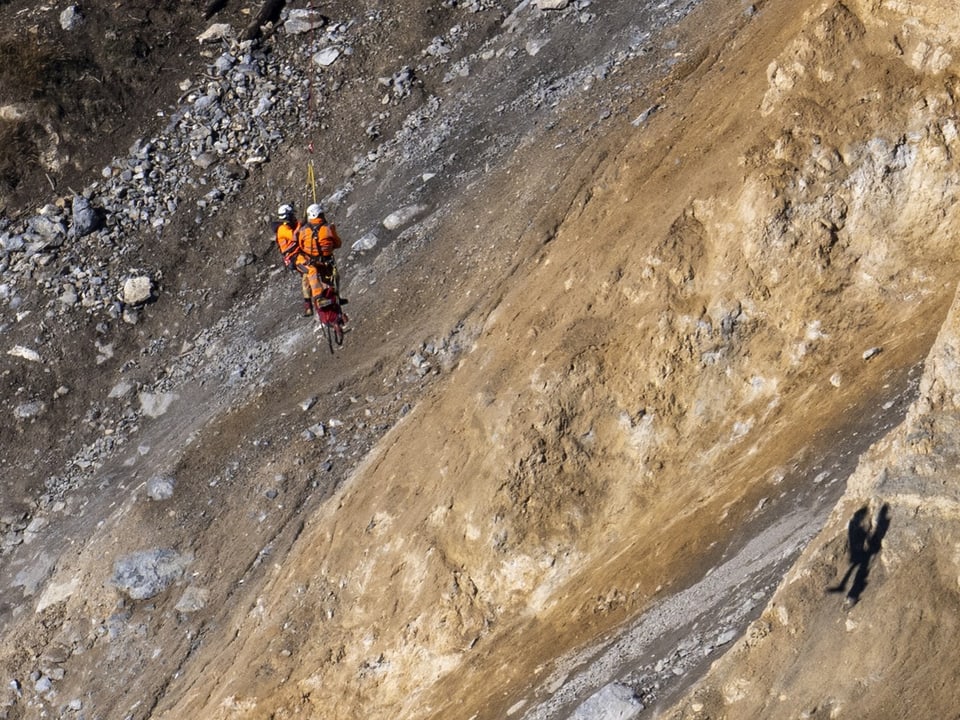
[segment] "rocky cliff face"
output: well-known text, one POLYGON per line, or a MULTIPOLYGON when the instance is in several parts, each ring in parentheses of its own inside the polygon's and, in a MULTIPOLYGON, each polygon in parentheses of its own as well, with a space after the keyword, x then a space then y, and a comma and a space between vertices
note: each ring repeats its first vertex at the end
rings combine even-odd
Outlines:
MULTIPOLYGON (((942 673, 958 661, 951 637, 957 600, 955 504, 956 384, 956 299, 925 362, 919 391, 903 422, 863 455, 827 525, 787 575, 769 605, 726 656, 714 664, 705 680, 668 717, 947 717, 956 711, 957 695, 942 673)), ((937 3, 906 3, 893 6, 848 5, 843 14, 858 22, 849 51, 858 58, 869 52, 875 67, 904 65, 914 77, 913 88, 932 83, 911 106, 903 123, 903 142, 919 141, 918 174, 902 192, 886 192, 901 208, 878 229, 902 247, 914 228, 939 224, 937 206, 949 212, 956 181, 953 142, 956 117, 954 76, 957 35, 954 15, 937 3)), ((775 79, 786 65, 794 66, 794 77, 824 73, 815 59, 829 44, 822 15, 772 68, 775 79)), ((903 95, 873 76, 875 98, 890 102, 903 95)), ((953 220, 926 235, 923 243, 950 236, 953 220)), ((803 90, 792 80, 786 80, 790 95, 803 90)), ((873 125, 876 134, 887 125, 873 125)), ((869 193, 872 202, 882 195, 869 193)))
POLYGON ((958 166, 957 24, 945 3, 703 3, 410 3, 391 11, 340 2, 317 14, 289 6, 256 44, 234 38, 250 17, 228 6, 215 30, 199 17, 163 31, 205 37, 196 60, 180 53, 182 95, 156 128, 125 147, 84 190, 4 222, 4 471, 17 495, 5 509, 2 585, 6 717, 201 718, 494 718, 943 716, 956 705, 948 679, 956 582, 952 471, 958 166), (267 223, 275 203, 303 191, 304 167, 314 160, 321 198, 348 241, 341 258, 354 329, 332 356, 297 310, 297 282, 278 270, 267 223), (100 210, 80 233, 78 207, 100 210))

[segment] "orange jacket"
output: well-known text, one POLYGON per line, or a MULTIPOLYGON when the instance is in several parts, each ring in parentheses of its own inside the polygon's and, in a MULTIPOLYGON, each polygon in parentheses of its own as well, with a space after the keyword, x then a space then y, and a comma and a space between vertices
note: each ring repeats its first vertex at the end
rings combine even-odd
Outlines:
POLYGON ((323 258, 331 258, 334 250, 340 248, 342 244, 334 225, 324 223, 318 219, 306 222, 299 230, 297 236, 300 252, 312 260, 323 258))
POLYGON ((297 235, 300 228, 299 220, 292 225, 285 222, 280 223, 276 231, 276 241, 281 254, 285 262, 288 262, 298 251, 297 235))

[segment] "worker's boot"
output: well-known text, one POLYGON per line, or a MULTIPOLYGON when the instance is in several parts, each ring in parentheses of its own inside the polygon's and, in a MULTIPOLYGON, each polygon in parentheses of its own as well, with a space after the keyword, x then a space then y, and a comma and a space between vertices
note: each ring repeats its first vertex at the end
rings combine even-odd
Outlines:
POLYGON ((313 315, 313 302, 309 299, 303 299, 303 308, 302 315, 305 317, 313 315))

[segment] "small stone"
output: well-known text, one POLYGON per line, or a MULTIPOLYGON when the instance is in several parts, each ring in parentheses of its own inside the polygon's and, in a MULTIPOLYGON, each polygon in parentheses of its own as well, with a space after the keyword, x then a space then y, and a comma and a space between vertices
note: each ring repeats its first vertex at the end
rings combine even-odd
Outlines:
POLYGON ((128 305, 135 306, 143 303, 151 298, 153 291, 153 284, 151 279, 146 276, 138 276, 136 277, 128 278, 124 283, 122 291, 123 302, 128 305))
POLYGON ((52 683, 49 677, 45 676, 41 676, 35 683, 34 688, 37 693, 42 694, 46 693, 50 691, 52 687, 52 683))
POLYGON ((112 387, 107 396, 112 399, 118 399, 124 397, 133 389, 133 385, 126 381, 121 381, 112 387))
POLYGON ((61 12, 59 17, 59 21, 62 29, 66 31, 72 31, 81 25, 83 21, 83 17, 79 8, 75 5, 71 5, 61 12))
POLYGON ((186 556, 167 548, 157 548, 152 550, 136 552, 118 559, 115 563, 112 584, 134 601, 154 597, 182 577, 184 570, 192 561, 192 556, 186 556))
POLYGON ((737 635, 736 631, 732 630, 728 630, 720 634, 716 640, 716 646, 722 646, 730 643, 735 639, 737 635))
POLYGON ((152 500, 159 501, 167 500, 173 497, 175 485, 175 478, 168 476, 153 476, 147 483, 147 494, 152 500))
POLYGON ((645 709, 644 705, 636 696, 632 688, 623 684, 615 682, 605 686, 581 704, 576 710, 571 717, 584 720, 591 718, 632 718, 645 709))
POLYGON ((870 348, 862 353, 862 357, 864 361, 870 360, 878 355, 882 352, 882 348, 876 346, 870 348))
POLYGON ((284 31, 290 34, 301 34, 323 27, 326 22, 322 14, 319 10, 307 9, 291 9, 287 19, 283 26, 284 31))
POLYGON ((341 54, 341 50, 334 47, 329 47, 314 54, 313 58, 313 62, 322 67, 328 67, 334 64, 339 58, 341 54))
POLYGON ((174 608, 179 612, 184 613, 197 612, 205 607, 209 599, 209 590, 193 586, 189 586, 185 591, 174 608))
POLYGON ((41 362, 41 356, 34 350, 20 345, 16 345, 6 354, 17 357, 33 362, 41 362))
POLYGON ((249 253, 242 253, 237 259, 234 264, 234 269, 240 269, 246 266, 252 265, 256 261, 253 255, 249 253))
POLYGON ((351 250, 356 251, 367 251, 372 249, 377 245, 378 241, 377 235, 371 232, 364 235, 351 246, 351 250))
POLYGON ((18 419, 24 420, 34 418, 43 414, 46 410, 46 404, 40 401, 33 401, 16 406, 14 410, 14 416, 18 419))
POLYGON ((654 104, 645 110, 630 123, 635 127, 638 127, 646 123, 649 118, 660 109, 659 104, 654 104))
POLYGON ((390 214, 384 219, 382 223, 385 228, 389 230, 394 230, 408 223, 414 218, 427 210, 427 206, 423 205, 411 205, 405 207, 390 214))
POLYGON ((200 43, 210 43, 233 38, 233 29, 228 23, 215 23, 202 33, 196 37, 200 43))
POLYGON ((89 200, 81 195, 73 197, 71 212, 72 212, 71 225, 72 231, 75 237, 84 237, 99 229, 102 225, 103 220, 101 215, 97 210, 93 208, 89 200))
POLYGON ((138 397, 141 407, 142 412, 147 416, 153 418, 159 417, 165 414, 171 406, 180 396, 175 393, 155 393, 141 392, 138 397))
POLYGON ((529 56, 534 57, 541 51, 548 41, 539 39, 530 39, 525 45, 525 50, 529 56))
POLYGON ((201 153, 194 157, 192 161, 197 167, 204 170, 208 169, 217 162, 217 157, 213 153, 206 153, 201 153))
POLYGON ((48 526, 49 522, 46 518, 40 517, 34 517, 24 531, 35 534, 40 532, 48 526))

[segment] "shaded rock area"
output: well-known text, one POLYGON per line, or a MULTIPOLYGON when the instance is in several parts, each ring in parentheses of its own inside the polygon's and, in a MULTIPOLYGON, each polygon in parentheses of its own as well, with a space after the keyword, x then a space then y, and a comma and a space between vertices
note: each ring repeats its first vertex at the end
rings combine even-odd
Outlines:
POLYGON ((534 719, 948 717, 955 711, 956 517, 960 327, 956 298, 960 24, 948 2, 637 0, 408 0, 388 6, 354 3, 141 3, 44 6, 13 0, 0 4, 6 35, 0 41, 0 426, 0 718, 384 718, 534 719), (337 257, 351 321, 342 348, 326 340, 314 317, 302 317, 299 277, 284 269, 272 235, 277 205, 321 203, 345 242, 337 257))

